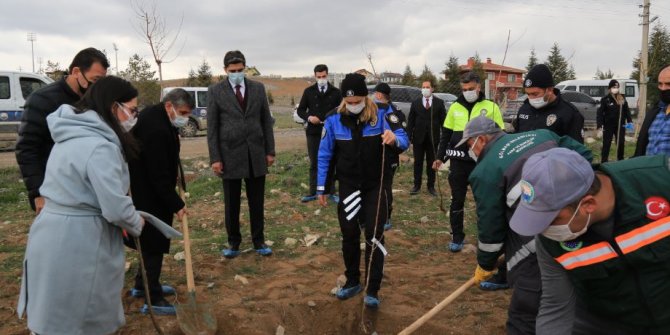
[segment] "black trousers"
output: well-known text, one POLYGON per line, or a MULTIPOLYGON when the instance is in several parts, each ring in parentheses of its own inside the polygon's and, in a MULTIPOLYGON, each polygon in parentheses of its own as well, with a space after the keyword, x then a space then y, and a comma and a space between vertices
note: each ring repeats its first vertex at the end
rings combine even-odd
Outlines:
POLYGON ((384 255, 379 247, 375 247, 371 265, 369 264, 372 251, 372 240, 374 236, 383 246, 384 242, 383 231, 383 225, 387 219, 387 189, 382 189, 380 199, 378 186, 368 190, 359 190, 352 186, 341 183, 339 192, 340 200, 338 207, 338 218, 343 238, 342 243, 342 250, 345 267, 345 274, 348 286, 360 283, 360 259, 361 255, 360 244, 361 229, 364 229, 365 241, 365 265, 366 279, 369 274, 369 282, 367 288, 367 294, 376 296, 380 288, 384 265, 384 255), (368 268, 371 269, 368 275, 368 268), (379 209, 377 205, 379 199, 379 209))
POLYGON ((469 183, 468 180, 470 174, 475 167, 475 163, 470 161, 465 161, 456 159, 452 159, 450 165, 448 180, 451 190, 450 219, 450 223, 452 231, 452 238, 454 243, 459 243, 463 242, 465 236, 463 227, 464 217, 464 204, 469 183))
MULTIPOLYGON (((264 204, 265 176, 250 178, 244 178, 245 185, 250 217, 251 235, 254 248, 258 248, 264 244, 264 204)), ((239 219, 240 213, 240 200, 242 183, 242 179, 224 179, 223 181, 225 212, 224 218, 228 239, 229 247, 238 249, 241 242, 240 223, 239 219)))
POLYGON ((507 334, 512 335, 530 335, 535 334, 535 330, 536 320, 539 309, 542 290, 541 285, 541 277, 536 255, 532 254, 513 268, 509 275, 509 282, 512 287, 512 294, 508 311, 508 319, 506 323, 507 334))
MULTIPOLYGON (((609 154, 612 141, 614 138, 615 144, 617 140, 617 132, 616 125, 609 126, 605 125, 603 128, 603 142, 601 154, 601 162, 607 162, 609 154)), ((618 144, 617 151, 617 160, 623 160, 624 156, 625 137, 625 128, 621 127, 619 131, 621 137, 618 144)))
POLYGON ((437 149, 433 145, 428 132, 423 139, 414 139, 413 145, 414 157, 414 186, 420 188, 422 183, 422 178, 424 161, 424 157, 426 161, 427 187, 430 189, 434 188, 436 172, 432 168, 432 164, 435 160, 435 153, 437 149))
POLYGON ((386 191, 387 199, 387 206, 388 211, 387 220, 391 218, 391 216, 393 209, 393 200, 392 187, 395 173, 396 173, 398 167, 396 166, 392 167, 390 175, 387 178, 385 175, 384 188, 387 192, 386 191))
MULTIPOLYGON (((150 294, 151 302, 157 302, 163 298, 163 294, 162 287, 160 283, 160 277, 162 269, 163 256, 163 252, 147 252, 143 250, 142 257, 144 262, 150 294)), ((145 290, 141 272, 141 267, 138 263, 138 270, 135 277, 135 289, 145 290)))
MULTIPOLYGON (((320 134, 306 134, 306 139, 308 152, 308 156, 310 161, 309 172, 309 195, 315 195, 317 186, 318 162, 318 153, 320 145, 321 138, 320 134)), ((329 181, 325 186, 324 194, 331 194, 335 191, 334 184, 334 169, 330 169, 329 171, 327 180, 329 181)))

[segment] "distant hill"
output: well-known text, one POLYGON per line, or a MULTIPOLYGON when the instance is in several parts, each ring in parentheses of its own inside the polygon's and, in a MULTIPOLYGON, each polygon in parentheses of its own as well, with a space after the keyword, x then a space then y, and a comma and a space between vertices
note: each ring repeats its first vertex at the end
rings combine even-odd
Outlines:
MULTIPOLYGON (((291 105, 291 100, 295 105, 299 102, 305 88, 314 83, 314 79, 304 78, 275 78, 259 76, 257 77, 251 77, 250 79, 262 82, 265 86, 267 91, 271 92, 276 105, 291 105)), ((187 81, 187 78, 164 80, 163 87, 175 87, 184 86, 187 81)), ((218 80, 218 76, 214 78, 218 80)))

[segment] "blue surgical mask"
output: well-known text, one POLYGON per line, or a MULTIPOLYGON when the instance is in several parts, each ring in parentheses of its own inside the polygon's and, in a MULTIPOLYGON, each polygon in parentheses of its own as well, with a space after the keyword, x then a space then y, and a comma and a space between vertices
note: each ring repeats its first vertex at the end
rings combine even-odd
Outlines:
POLYGON ((189 118, 185 116, 180 116, 182 115, 177 114, 175 109, 173 106, 172 111, 175 115, 175 118, 171 120, 172 125, 178 128, 181 128, 188 124, 189 118))
POLYGON ((239 85, 244 81, 245 75, 243 72, 236 72, 234 73, 228 73, 229 80, 234 84, 237 85, 239 85))

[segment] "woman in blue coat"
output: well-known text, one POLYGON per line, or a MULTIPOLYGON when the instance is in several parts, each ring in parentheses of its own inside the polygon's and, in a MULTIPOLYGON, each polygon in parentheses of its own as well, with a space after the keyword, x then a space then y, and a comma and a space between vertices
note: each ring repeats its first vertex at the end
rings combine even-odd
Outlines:
POLYGON ((366 279, 369 274, 364 301, 367 307, 377 308, 380 304, 378 294, 383 274, 384 250, 383 225, 387 219, 387 197, 390 192, 385 181, 392 177, 392 162, 384 160, 384 150, 407 149, 409 141, 399 119, 392 114, 386 114, 385 110, 379 110, 373 100, 369 97, 364 77, 359 74, 348 74, 342 82, 341 89, 343 100, 340 106, 326 118, 324 128, 325 133, 320 144, 318 163, 317 192, 321 205, 325 206, 327 202, 327 195, 323 194, 328 183, 329 169, 335 167, 339 182, 338 218, 343 237, 342 248, 345 267, 346 285, 337 291, 337 297, 342 300, 351 298, 363 290, 360 279, 360 235, 363 228, 366 242, 365 255, 366 279))
POLYGON ((63 105, 46 119, 55 144, 48 160, 44 182, 39 192, 47 201, 31 226, 23 266, 23 277, 18 309, 19 316, 28 315, 28 327, 32 332, 42 334, 112 334, 125 323, 121 297, 124 280, 125 255, 122 234, 123 228, 132 236, 139 236, 145 222, 136 211, 129 195, 129 175, 126 162, 128 157, 136 154, 136 146, 128 132, 136 121, 138 91, 128 82, 115 76, 101 79, 88 90, 77 106, 63 105))

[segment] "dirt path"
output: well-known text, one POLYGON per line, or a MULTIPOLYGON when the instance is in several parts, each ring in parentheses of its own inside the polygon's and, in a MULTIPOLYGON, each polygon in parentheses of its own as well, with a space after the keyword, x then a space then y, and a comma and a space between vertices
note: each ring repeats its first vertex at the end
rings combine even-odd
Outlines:
MULTIPOLYGON (((306 148, 304 132, 299 128, 295 129, 287 129, 275 130, 275 134, 276 152, 284 152, 296 149, 306 148)), ((208 153, 206 136, 202 135, 197 137, 182 139, 181 146, 181 157, 184 159, 202 157, 207 157, 208 153)), ((17 165, 14 151, 5 151, 0 153, 0 168, 16 166, 17 165)))

